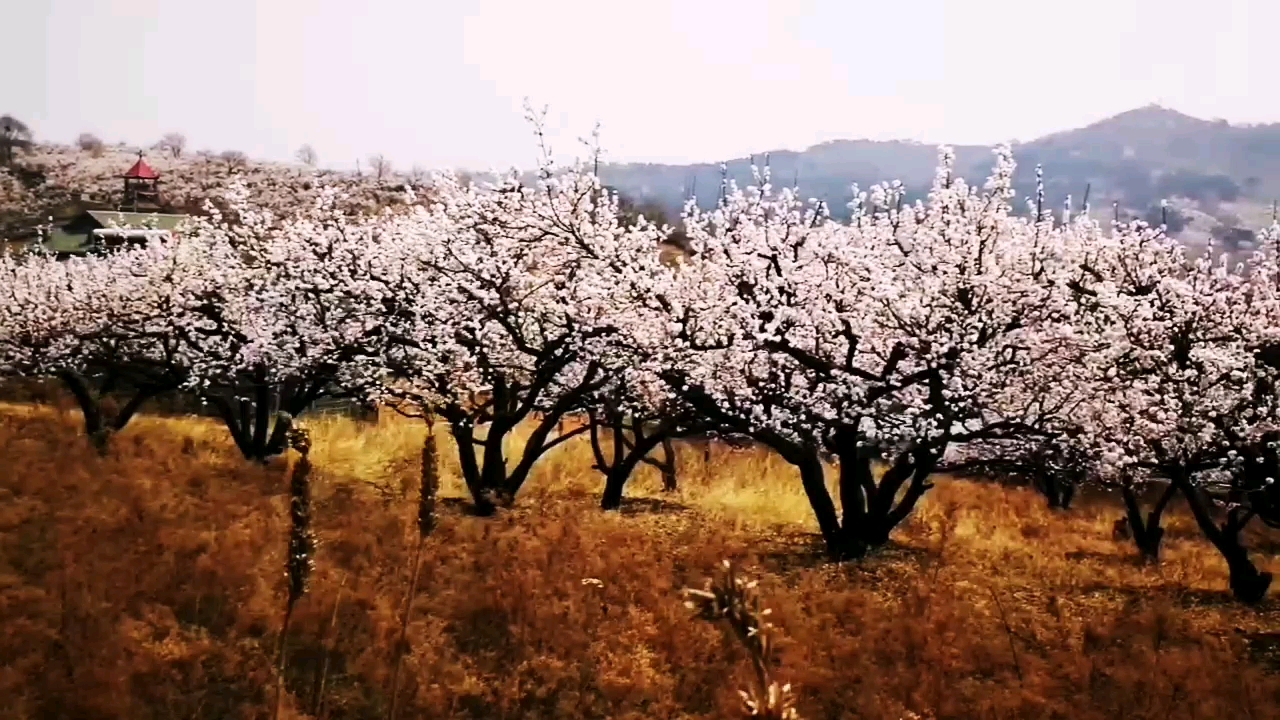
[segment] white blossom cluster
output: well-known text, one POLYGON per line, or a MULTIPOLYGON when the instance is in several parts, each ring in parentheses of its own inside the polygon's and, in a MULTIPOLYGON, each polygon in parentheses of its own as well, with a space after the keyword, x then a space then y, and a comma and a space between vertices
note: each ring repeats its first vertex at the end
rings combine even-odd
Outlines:
POLYGON ((848 224, 832 221, 820 204, 802 202, 789 188, 775 192, 762 172, 759 186, 743 190, 730 186, 719 208, 705 216, 691 210, 686 229, 696 254, 662 290, 677 306, 666 314, 668 336, 655 340, 665 363, 752 427, 765 427, 804 445, 829 446, 837 432, 883 449, 927 446, 941 455, 948 444, 1021 433, 1041 425, 1072 402, 1084 340, 1075 336, 1076 303, 1068 282, 1070 243, 1079 235, 1010 215, 1012 159, 1004 148, 985 191, 953 177, 951 152, 943 152, 935 186, 926 200, 903 206, 900 185, 880 185, 855 197, 853 218, 848 224))

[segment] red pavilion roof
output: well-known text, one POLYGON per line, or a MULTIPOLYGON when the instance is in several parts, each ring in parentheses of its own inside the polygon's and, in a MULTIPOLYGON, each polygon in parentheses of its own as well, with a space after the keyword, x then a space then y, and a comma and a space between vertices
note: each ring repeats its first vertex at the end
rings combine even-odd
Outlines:
POLYGON ((137 161, 124 175, 125 178, 136 179, 158 179, 159 174, 140 157, 137 161))

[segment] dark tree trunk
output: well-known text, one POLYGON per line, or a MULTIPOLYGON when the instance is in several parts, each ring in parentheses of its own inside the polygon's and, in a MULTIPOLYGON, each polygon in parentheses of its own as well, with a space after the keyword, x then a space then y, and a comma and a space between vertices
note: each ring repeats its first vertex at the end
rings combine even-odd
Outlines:
POLYGON ((1238 541, 1229 545, 1225 550, 1221 548, 1229 569, 1229 584, 1234 597, 1239 601, 1248 604, 1257 604, 1265 598, 1273 577, 1270 572, 1259 571, 1249 558, 1246 549, 1238 541))
POLYGON ((927 482, 936 462, 932 454, 917 450, 899 454, 877 483, 872 470, 873 455, 850 434, 838 435, 833 449, 840 466, 840 492, 843 511, 842 533, 849 548, 875 548, 886 544, 893 529, 908 517, 923 494, 933 486, 927 482))
POLYGON ((1075 494, 1076 488, 1075 483, 1063 479, 1056 474, 1051 472, 1042 475, 1037 483, 1041 492, 1045 495, 1049 508, 1056 510, 1068 510, 1075 494))
MULTIPOLYGON (((877 483, 873 473, 874 455, 865 444, 859 444, 857 435, 849 431, 837 433, 831 449, 839 464, 839 489, 842 511, 836 554, 841 557, 860 557, 870 550, 887 544, 892 531, 909 516, 924 493, 933 486, 927 481, 936 463, 935 455, 922 450, 898 454, 877 483)), ((824 502, 820 496, 815 512, 830 502, 829 496, 824 502)), ((810 495, 813 503, 812 495, 820 490, 815 487, 810 495)), ((825 486, 821 490, 821 495, 826 495, 825 486)))
POLYGON ((256 452, 260 456, 253 458, 260 460, 264 459, 270 425, 271 417, 275 410, 272 406, 274 400, 278 399, 264 380, 260 380, 255 388, 254 419, 252 442, 256 452))
POLYGON ((714 426, 742 433, 767 446, 799 470, 802 484, 830 555, 836 559, 856 558, 887 542, 891 531, 909 516, 918 501, 932 486, 928 480, 946 446, 917 448, 899 455, 877 485, 871 470, 872 457, 865 446, 859 446, 859 437, 854 425, 839 429, 825 449, 835 456, 840 466, 840 496, 844 514, 843 523, 826 484, 821 446, 795 441, 775 431, 750 428, 748 423, 723 411, 715 401, 700 389, 688 387, 683 378, 673 374, 667 381, 685 388, 683 397, 714 426))
POLYGON ((457 445, 463 478, 474 503, 476 514, 482 516, 492 516, 496 509, 489 491, 484 485, 481 478, 480 467, 477 461, 475 447, 477 442, 474 436, 474 429, 468 418, 460 417, 450 422, 450 431, 457 445))
POLYGON ((439 408, 438 413, 447 421, 457 444, 463 476, 475 504, 476 513, 483 516, 495 514, 498 504, 510 505, 531 474, 533 467, 549 450, 579 434, 581 429, 551 437, 563 418, 589 393, 596 389, 597 374, 590 371, 578 387, 564 394, 551 409, 541 416, 526 442, 516 465, 508 472, 504 448, 505 442, 510 433, 534 413, 533 406, 536 395, 519 396, 515 391, 500 383, 495 386, 488 408, 477 414, 487 420, 488 427, 483 440, 475 438, 477 410, 473 408, 458 406, 439 408))
POLYGON ((151 387, 145 387, 139 389, 117 412, 114 419, 109 423, 114 433, 122 430, 146 402, 163 392, 163 388, 151 387))
POLYGON ((65 371, 58 374, 59 378, 73 395, 82 413, 85 425, 85 432, 98 454, 105 454, 109 445, 110 437, 124 428, 146 402, 173 387, 172 383, 158 383, 144 384, 135 389, 129 400, 109 418, 103 411, 102 400, 107 391, 95 392, 89 379, 78 373, 71 371, 65 371))
POLYGON ((659 467, 662 477, 662 491, 668 493, 677 491, 677 457, 671 437, 664 437, 661 443, 664 458, 659 467))
POLYGON ((1145 528, 1133 527, 1133 539, 1143 561, 1148 563, 1155 564, 1159 562, 1159 552, 1164 534, 1164 529, 1158 525, 1149 525, 1145 528))
POLYGON ((1178 488, 1172 482, 1163 491, 1154 506, 1144 520, 1135 491, 1130 483, 1124 483, 1121 488, 1126 510, 1126 519, 1129 525, 1133 539, 1142 559, 1150 563, 1157 563, 1159 559, 1159 552, 1165 531, 1161 525, 1162 515, 1178 488))
POLYGON ((98 441, 104 428, 101 409, 100 399, 93 391, 87 379, 77 373, 68 371, 58 374, 60 378, 75 398, 81 410, 85 426, 85 432, 100 452, 105 451, 105 443, 100 446, 98 441))
MULTIPOLYGON (((625 463, 623 418, 621 413, 610 410, 598 411, 593 410, 588 412, 589 440, 594 459, 593 468, 605 475, 606 482, 600 505, 605 510, 615 510, 620 506, 626 477, 619 474, 623 472, 630 472, 625 463), (606 430, 610 436, 609 448, 611 452, 607 456, 602 440, 602 430, 606 430)), ((630 463, 633 469, 635 463, 630 463)))
POLYGON ((527 481, 536 463, 550 448, 572 435, 562 434, 553 441, 550 436, 567 410, 555 408, 551 412, 544 416, 534 429, 524 447, 519 461, 516 466, 506 478, 502 486, 503 496, 506 502, 511 503, 519 491, 527 481))
POLYGON ((245 459, 253 462, 265 464, 273 457, 285 451, 284 443, 279 440, 286 435, 290 424, 283 413, 276 417, 274 424, 265 407, 255 407, 255 403, 248 400, 239 401, 239 417, 229 413, 224 415, 224 420, 238 448, 245 459))
POLYGON ((830 557, 835 560, 842 560, 860 557, 865 554, 866 547, 847 535, 841 525, 839 516, 826 484, 825 469, 817 451, 813 449, 787 459, 799 470, 803 489, 818 522, 820 531, 830 557))
POLYGON ((503 419, 495 419, 489 426, 484 440, 478 443, 482 449, 480 460, 480 487, 496 501, 502 488, 507 474, 506 468, 505 439, 515 424, 503 419))
MULTIPOLYGON (((565 393, 540 419, 525 444, 519 461, 511 473, 504 478, 500 486, 501 494, 507 504, 513 503, 517 494, 528 479, 536 463, 550 450, 556 446, 581 433, 582 429, 559 434, 553 440, 551 436, 563 418, 582 402, 584 397, 595 387, 595 372, 588 372, 586 378, 576 390, 565 393)), ((528 413, 512 422, 509 429, 513 429, 528 413)))
POLYGON ((605 411, 600 418, 593 412, 590 418, 590 438, 596 469, 604 473, 606 480, 600 506, 605 510, 615 510, 620 507, 625 485, 641 462, 656 466, 662 474, 664 491, 673 490, 675 485, 674 449, 671 442, 678 424, 673 420, 663 419, 646 430, 644 422, 632 419, 629 426, 625 415, 616 411, 605 411), (607 430, 611 436, 611 458, 607 458, 601 439, 600 428, 607 430), (650 459, 649 453, 662 446, 667 457, 661 462, 650 459))
POLYGON ((619 460, 607 469, 605 489, 600 503, 603 510, 617 510, 621 504, 625 484, 646 455, 658 446, 662 441, 662 436, 657 434, 649 435, 638 435, 635 442, 619 460))
POLYGON ((588 424, 589 440, 594 460, 593 469, 597 470, 606 475, 621 462, 624 454, 625 440, 623 424, 623 419, 620 413, 608 411, 601 412, 593 410, 588 412, 588 424), (601 430, 607 430, 610 435, 611 458, 606 456, 605 450, 601 437, 601 430))
POLYGON ((287 450, 287 437, 294 418, 300 415, 324 394, 324 382, 277 384, 254 382, 249 393, 252 399, 228 397, 228 393, 212 393, 204 396, 215 408, 229 431, 238 449, 246 460, 263 463, 287 450))
POLYGON ((1234 597, 1241 602, 1254 605, 1264 599, 1272 579, 1272 573, 1259 571, 1249 558, 1247 550, 1240 540, 1240 533, 1253 516, 1252 512, 1238 508, 1230 510, 1220 527, 1214 520, 1210 512, 1208 498, 1192 483, 1186 471, 1179 470, 1173 473, 1174 482, 1185 497, 1200 528, 1225 559, 1229 570, 1229 583, 1234 597))
POLYGON ((237 447, 245 459, 254 462, 265 464, 273 457, 282 453, 286 449, 288 432, 292 426, 292 416, 284 412, 278 412, 274 418, 269 417, 265 409, 258 410, 248 401, 239 401, 239 417, 232 410, 231 402, 218 398, 210 400, 218 409, 237 447), (258 427, 268 427, 269 434, 257 432, 258 427))

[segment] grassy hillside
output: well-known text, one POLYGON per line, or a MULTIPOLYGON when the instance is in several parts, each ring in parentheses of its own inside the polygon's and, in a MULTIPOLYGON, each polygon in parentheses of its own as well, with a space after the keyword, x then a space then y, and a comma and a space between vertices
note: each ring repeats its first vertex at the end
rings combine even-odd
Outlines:
MULTIPOLYGON (((1226 596, 1226 568, 1179 508, 1171 520, 1166 561, 1159 567, 1138 567, 1132 548, 1109 537, 1118 508, 1099 496, 1067 514, 1051 514, 1030 491, 943 481, 888 550, 864 563, 834 566, 821 561, 808 507, 789 469, 774 457, 716 447, 707 466, 699 449, 683 448, 681 491, 661 496, 657 477, 642 475, 623 513, 603 514, 596 507, 598 481, 584 447, 569 443, 544 462, 516 509, 489 520, 466 515, 452 454, 445 452, 441 518, 427 545, 408 641, 405 718, 732 718, 749 671, 741 649, 712 624, 692 619, 677 590, 702 583, 725 557, 741 562, 755 577, 782 633, 781 674, 796 685, 805 718, 1072 718, 1271 718, 1280 714, 1277 601, 1248 610, 1226 596)), ((221 428, 203 421, 141 418, 117 438, 108 458, 97 458, 76 434, 75 417, 51 408, 0 406, 0 702, 6 717, 195 718, 268 717, 274 685, 273 663, 284 603, 288 460, 251 468, 239 460, 221 428)), ((392 661, 415 535, 416 486, 424 425, 388 417, 372 427, 329 418, 313 421, 314 526, 320 539, 311 586, 291 620, 283 717, 385 718, 392 661)))

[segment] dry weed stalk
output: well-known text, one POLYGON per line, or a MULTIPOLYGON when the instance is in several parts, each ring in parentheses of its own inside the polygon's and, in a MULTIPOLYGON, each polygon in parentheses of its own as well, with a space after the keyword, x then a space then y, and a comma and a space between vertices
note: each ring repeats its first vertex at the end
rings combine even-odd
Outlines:
POLYGON ((395 649, 395 665, 392 682, 392 692, 388 720, 395 720, 398 706, 400 683, 404 656, 407 650, 407 630, 418 586, 422 551, 426 540, 435 527, 436 500, 439 489, 439 460, 434 431, 434 415, 427 414, 427 432, 423 442, 419 500, 417 516, 418 542, 415 550, 411 578, 403 613, 399 639, 395 649))
POLYGON ((773 677, 775 648, 773 640, 773 625, 766 620, 771 610, 763 607, 756 591, 757 581, 749 581, 737 574, 732 562, 723 560, 724 573, 715 580, 708 580, 702 590, 687 588, 683 591, 687 606, 698 611, 698 617, 713 622, 724 621, 740 644, 748 651, 753 667, 753 684, 746 690, 739 690, 747 717, 771 720, 801 720, 795 705, 795 697, 790 684, 780 685, 773 677))
POLYGON ((296 604, 306 591, 310 574, 314 564, 315 539, 311 527, 310 492, 310 475, 311 467, 309 456, 311 441, 307 429, 291 426, 288 436, 289 445, 301 455, 293 469, 290 485, 290 507, 291 525, 286 566, 288 581, 288 597, 277 652, 277 684, 273 718, 278 717, 283 694, 286 657, 286 644, 290 621, 296 604))
POLYGON ((344 576, 339 585, 327 631, 325 632, 320 672, 312 702, 312 715, 323 718, 322 711, 324 703, 324 696, 331 656, 336 645, 335 629, 347 578, 344 576))

